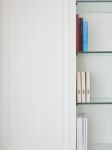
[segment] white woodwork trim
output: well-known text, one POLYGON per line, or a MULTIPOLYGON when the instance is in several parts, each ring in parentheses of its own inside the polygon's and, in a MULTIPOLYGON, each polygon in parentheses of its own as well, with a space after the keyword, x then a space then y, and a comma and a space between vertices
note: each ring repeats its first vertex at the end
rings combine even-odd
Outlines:
POLYGON ((63 42, 64 64, 64 150, 75 150, 76 146, 75 142, 76 140, 75 128, 76 130, 75 123, 76 113, 75 90, 75 72, 76 68, 75 55, 75 1, 71 0, 63 0, 63 23, 62 27, 63 35, 63 42))
POLYGON ((8 131, 9 125, 9 116, 8 118, 9 114, 9 78, 8 80, 9 76, 9 28, 8 30, 9 26, 9 1, 7 0, 2 0, 2 114, 3 112, 2 117, 3 117, 2 120, 2 149, 9 150, 9 129, 8 131))

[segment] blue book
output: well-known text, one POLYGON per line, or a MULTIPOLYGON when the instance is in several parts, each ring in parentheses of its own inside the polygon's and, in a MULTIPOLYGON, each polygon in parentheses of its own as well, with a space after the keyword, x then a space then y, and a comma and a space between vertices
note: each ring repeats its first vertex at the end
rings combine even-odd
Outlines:
POLYGON ((83 52, 88 52, 88 22, 84 20, 83 23, 83 52))

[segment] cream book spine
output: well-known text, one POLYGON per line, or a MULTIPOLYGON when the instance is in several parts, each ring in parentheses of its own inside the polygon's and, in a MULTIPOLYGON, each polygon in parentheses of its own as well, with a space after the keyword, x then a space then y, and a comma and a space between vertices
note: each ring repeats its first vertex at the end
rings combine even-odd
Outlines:
POLYGON ((90 72, 86 72, 86 103, 90 103, 90 72))
POLYGON ((77 103, 81 103, 81 72, 77 72, 77 103))
POLYGON ((82 103, 85 103, 86 101, 85 89, 86 91, 85 87, 85 83, 86 85, 85 80, 85 76, 86 78, 85 74, 87 73, 83 72, 81 74, 82 87, 81 93, 82 99, 82 103))

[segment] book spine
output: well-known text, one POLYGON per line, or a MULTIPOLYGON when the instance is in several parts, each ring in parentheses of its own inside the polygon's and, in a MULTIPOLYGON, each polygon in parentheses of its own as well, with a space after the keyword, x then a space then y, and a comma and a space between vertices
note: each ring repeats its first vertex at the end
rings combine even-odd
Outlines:
POLYGON ((86 102, 85 98, 86 100, 85 92, 86 88, 85 90, 86 86, 85 88, 85 72, 82 72, 81 75, 82 86, 81 93, 82 99, 82 103, 85 103, 86 102))
POLYGON ((88 22, 84 20, 83 23, 83 52, 87 52, 88 50, 88 22))
POLYGON ((77 113, 76 126, 76 134, 77 132, 76 136, 77 134, 76 139, 77 142, 76 143, 77 150, 87 150, 88 144, 87 140, 88 142, 87 138, 88 140, 88 119, 85 115, 84 113, 79 113, 78 115, 77 113))
POLYGON ((88 129, 87 124, 87 118, 85 116, 83 119, 83 146, 84 150, 87 150, 87 127, 88 129))
POLYGON ((76 18, 76 53, 80 52, 79 51, 79 15, 77 13, 76 18))
POLYGON ((84 116, 83 118, 83 138, 84 136, 83 140, 83 144, 84 150, 85 150, 85 149, 86 145, 85 147, 86 141, 86 129, 85 131, 86 127, 86 122, 84 116))
POLYGON ((80 117, 78 118, 77 119, 77 150, 83 150, 83 130, 82 126, 83 126, 82 118, 80 117))
POLYGON ((83 18, 80 18, 80 19, 79 23, 80 21, 79 26, 79 32, 80 38, 79 36, 80 44, 80 52, 83 52, 83 18))
POLYGON ((77 72, 77 103, 81 103, 81 72, 77 72))
POLYGON ((88 148, 88 118, 85 118, 85 132, 86 136, 85 143, 85 150, 89 149, 88 148))
POLYGON ((90 72, 86 72, 86 103, 90 103, 90 72))

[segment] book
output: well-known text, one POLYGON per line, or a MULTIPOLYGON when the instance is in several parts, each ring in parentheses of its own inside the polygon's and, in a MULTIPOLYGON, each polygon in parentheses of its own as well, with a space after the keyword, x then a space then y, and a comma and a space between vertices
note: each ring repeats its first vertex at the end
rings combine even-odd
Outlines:
POLYGON ((77 147, 77 150, 83 150, 83 121, 81 117, 78 117, 77 120, 77 145, 76 143, 77 147))
POLYGON ((84 150, 87 150, 87 136, 88 132, 87 131, 88 125, 88 121, 87 117, 83 117, 83 146, 84 150))
POLYGON ((90 72, 86 72, 86 103, 90 103, 90 72))
POLYGON ((82 99, 82 103, 85 103, 86 102, 86 98, 85 91, 86 90, 85 87, 86 89, 85 84, 86 77, 85 79, 86 75, 85 72, 82 72, 81 75, 81 82, 82 80, 81 84, 82 82, 81 86, 82 84, 81 93, 82 99))
POLYGON ((76 14, 76 53, 80 52, 79 51, 79 16, 80 15, 76 14))
POLYGON ((112 33, 111 35, 112 31, 112 13, 85 13, 81 14, 80 12, 80 16, 86 20, 87 20, 89 24, 88 33, 89 40, 88 41, 88 51, 93 52, 97 52, 97 51, 101 52, 112 51, 111 44, 112 46, 112 39, 111 41, 112 33))
POLYGON ((80 49, 80 52, 83 52, 83 18, 80 18, 79 29, 79 34, 80 46, 79 45, 80 49))
POLYGON ((81 103, 81 72, 77 72, 77 77, 76 75, 77 79, 77 103, 81 103))
POLYGON ((86 137, 85 142, 85 150, 89 149, 88 148, 88 118, 86 116, 85 121, 85 133, 86 137))
POLYGON ((83 20, 83 52, 88 52, 88 22, 85 20, 83 20))
POLYGON ((76 125, 77 129, 76 127, 76 134, 77 132, 76 136, 77 135, 76 139, 77 143, 76 141, 77 149, 78 150, 87 150, 87 139, 88 135, 87 137, 88 131, 88 119, 85 115, 84 113, 79 113, 78 115, 77 113, 76 125))

